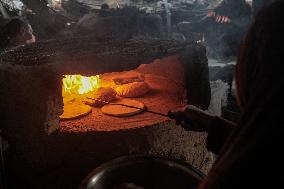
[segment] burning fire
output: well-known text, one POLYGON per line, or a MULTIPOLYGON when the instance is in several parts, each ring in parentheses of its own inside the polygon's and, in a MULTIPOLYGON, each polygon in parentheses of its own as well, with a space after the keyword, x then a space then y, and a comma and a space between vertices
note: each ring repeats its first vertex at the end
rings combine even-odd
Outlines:
POLYGON ((101 86, 101 81, 99 75, 93 76, 88 77, 80 75, 64 75, 64 78, 62 79, 63 87, 63 91, 64 93, 75 94, 85 94, 90 92, 93 91, 101 86))

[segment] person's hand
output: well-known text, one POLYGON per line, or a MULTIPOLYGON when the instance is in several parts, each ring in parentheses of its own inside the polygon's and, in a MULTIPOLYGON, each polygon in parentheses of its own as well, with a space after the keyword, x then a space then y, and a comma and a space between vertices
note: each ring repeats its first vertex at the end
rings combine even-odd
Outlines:
POLYGON ((229 17, 217 14, 213 11, 211 11, 207 13, 207 17, 212 17, 216 19, 214 20, 218 23, 231 23, 231 19, 229 17))
POLYGON ((189 130, 193 131, 197 131, 201 132, 208 131, 215 117, 215 116, 212 115, 192 105, 188 105, 180 109, 174 111, 170 111, 168 114, 170 118, 174 119, 178 125, 180 125, 186 129, 189 130))
POLYGON ((215 20, 217 23, 231 23, 231 19, 229 17, 220 15, 216 15, 215 20))

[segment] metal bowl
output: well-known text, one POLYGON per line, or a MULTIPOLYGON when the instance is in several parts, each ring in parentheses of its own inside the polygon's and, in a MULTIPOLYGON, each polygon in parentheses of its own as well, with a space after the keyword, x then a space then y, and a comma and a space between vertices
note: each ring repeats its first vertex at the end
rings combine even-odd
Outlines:
POLYGON ((125 157, 118 158, 104 164, 92 171, 83 181, 80 186, 80 189, 161 189, 171 189, 175 188, 182 189, 188 189, 195 188, 202 179, 203 178, 203 174, 186 163, 175 160, 167 159, 158 157, 132 156, 127 156, 125 157))

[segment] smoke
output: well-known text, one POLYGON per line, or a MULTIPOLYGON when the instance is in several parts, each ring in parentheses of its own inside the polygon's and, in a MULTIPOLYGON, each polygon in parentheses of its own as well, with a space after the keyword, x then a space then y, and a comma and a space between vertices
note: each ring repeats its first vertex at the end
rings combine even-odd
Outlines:
MULTIPOLYGON (((4 17, 5 19, 5 12, 7 11, 5 11, 3 6, 6 5, 6 6, 4 7, 9 8, 9 10, 18 11, 18 12, 22 11, 24 6, 22 2, 19 0, 0 0, 0 11, 4 17), (3 13, 2 11, 3 9, 3 13)), ((8 14, 6 12, 6 16, 9 18, 8 14)))

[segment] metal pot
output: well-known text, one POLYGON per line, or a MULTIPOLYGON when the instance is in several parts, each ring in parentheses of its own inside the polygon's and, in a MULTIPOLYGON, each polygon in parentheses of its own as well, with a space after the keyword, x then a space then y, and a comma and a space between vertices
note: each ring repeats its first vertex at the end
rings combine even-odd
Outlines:
POLYGON ((92 171, 83 181, 80 186, 80 189, 159 189, 157 188, 166 189, 172 189, 176 188, 181 189, 188 189, 195 188, 202 179, 203 178, 203 174, 186 163, 175 160, 168 159, 159 157, 139 156, 126 156, 124 157, 118 158, 104 164, 92 171))

